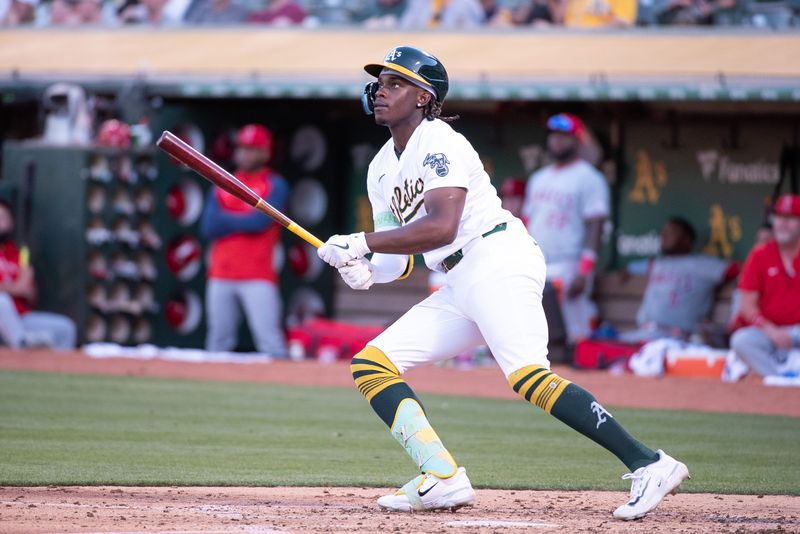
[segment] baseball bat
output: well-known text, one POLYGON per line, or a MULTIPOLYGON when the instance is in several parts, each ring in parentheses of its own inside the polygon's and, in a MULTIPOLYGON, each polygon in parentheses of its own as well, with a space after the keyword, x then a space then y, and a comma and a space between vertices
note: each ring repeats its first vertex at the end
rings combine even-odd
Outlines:
POLYGON ((169 131, 164 131, 156 144, 159 148, 177 160, 186 165, 203 177, 227 192, 267 215, 279 224, 316 248, 322 246, 323 242, 318 238, 300 226, 264 200, 250 188, 224 169, 169 131))

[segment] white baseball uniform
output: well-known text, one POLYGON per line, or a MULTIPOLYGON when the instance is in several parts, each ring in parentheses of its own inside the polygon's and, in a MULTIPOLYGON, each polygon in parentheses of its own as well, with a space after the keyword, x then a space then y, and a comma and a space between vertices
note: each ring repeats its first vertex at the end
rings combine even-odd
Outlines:
POLYGON ((487 344, 506 376, 525 366, 535 364, 549 367, 547 356, 548 329, 541 302, 545 276, 544 258, 539 248, 520 221, 503 208, 477 153, 466 139, 441 120, 423 121, 413 132, 402 155, 396 156, 393 140, 389 139, 370 164, 367 181, 376 231, 386 230, 407 224, 425 215, 424 193, 443 186, 467 189, 465 205, 455 240, 452 244, 424 253, 425 264, 431 269, 446 273, 446 285, 415 306, 369 344, 381 350, 401 372, 419 365, 447 359, 478 345, 487 344), (441 262, 460 250, 463 254, 462 259, 448 270, 443 267, 441 262))
MULTIPOLYGON (((548 281, 560 283, 565 292, 577 274, 581 254, 584 248, 586 231, 585 220, 597 217, 608 217, 610 212, 609 189, 604 176, 586 161, 579 160, 562 167, 549 165, 532 174, 527 184, 522 214, 528 218, 528 230, 541 247, 547 262, 548 281)), ((587 336, 591 333, 590 323, 597 313, 596 308, 589 298, 592 286, 591 276, 583 293, 574 298, 563 298, 561 303, 564 320, 570 340, 574 341, 587 336)))

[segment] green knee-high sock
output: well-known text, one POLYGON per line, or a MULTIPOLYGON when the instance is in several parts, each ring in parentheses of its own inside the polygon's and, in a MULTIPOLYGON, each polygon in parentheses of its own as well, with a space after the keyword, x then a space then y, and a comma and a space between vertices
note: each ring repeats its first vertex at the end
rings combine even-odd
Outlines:
POLYGON ((392 434, 417 464, 421 472, 433 474, 442 478, 448 478, 456 473, 458 466, 428 421, 421 403, 409 386, 399 375, 398 370, 380 350, 369 345, 352 359, 351 368, 356 385, 378 415, 389 427, 392 434))
POLYGON ((607 410, 600 405, 591 393, 551 372, 543 366, 533 365, 517 370, 509 376, 509 382, 514 390, 526 400, 541 408, 569 426, 608 450, 617 457, 632 471, 659 460, 657 453, 644 445, 628 433, 607 410))

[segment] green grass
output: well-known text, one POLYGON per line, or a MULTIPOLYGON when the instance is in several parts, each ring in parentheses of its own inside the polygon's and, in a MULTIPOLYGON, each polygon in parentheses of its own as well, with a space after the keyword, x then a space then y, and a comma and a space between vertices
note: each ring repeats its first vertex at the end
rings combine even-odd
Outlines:
MULTIPOLYGON (((15 372, 0 372, 0 485, 95 484, 152 485, 312 485, 397 486, 414 475, 414 466, 356 390, 213 382, 15 372)), ((626 469, 610 454, 542 412, 522 402, 425 395, 423 399, 432 421, 454 456, 468 468, 473 483, 480 488, 627 489, 627 484, 618 478, 626 469)), ((614 416, 645 443, 662 448, 687 462, 694 478, 684 490, 737 493, 800 494, 800 418, 622 409, 611 409, 614 416)))

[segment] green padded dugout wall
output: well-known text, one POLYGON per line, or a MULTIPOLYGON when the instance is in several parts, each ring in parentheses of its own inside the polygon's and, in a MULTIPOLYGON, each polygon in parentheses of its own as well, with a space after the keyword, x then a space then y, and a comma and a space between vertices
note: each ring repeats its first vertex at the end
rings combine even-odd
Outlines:
POLYGON ((86 151, 66 148, 44 148, 31 143, 6 143, 3 161, 3 186, 12 196, 16 213, 18 241, 24 240, 27 232, 31 251, 31 261, 36 269, 36 278, 39 291, 39 309, 66 314, 83 326, 86 318, 84 306, 87 280, 85 269, 86 245, 83 237, 85 226, 85 184, 80 174, 86 164, 87 156, 86 151), (24 201, 23 184, 30 165, 33 165, 34 178, 31 202, 30 229, 24 229, 24 201))
POLYGON ((799 170, 796 161, 781 166, 781 154, 785 147, 797 147, 798 117, 698 117, 694 116, 661 122, 633 120, 625 125, 625 180, 619 193, 619 225, 616 236, 616 250, 620 264, 657 252, 658 230, 670 215, 686 217, 698 231, 698 251, 725 258, 743 260, 752 247, 757 229, 765 220, 766 209, 783 174, 786 179, 781 188, 782 193, 790 191, 789 176, 799 170))
MULTIPOLYGON (((452 125, 468 137, 484 161, 496 186, 510 175, 526 177, 542 163, 545 135, 542 126, 547 115, 564 110, 582 115, 594 133, 601 151, 602 166, 613 188, 617 226, 608 236, 603 266, 611 269, 656 251, 660 227, 669 215, 682 215, 697 226, 701 250, 711 241, 708 253, 741 260, 746 256, 780 174, 780 157, 783 147, 797 147, 798 112, 750 107, 748 113, 734 113, 711 104, 699 110, 666 112, 667 104, 557 103, 471 103, 454 101, 445 107, 445 114, 459 113, 462 117, 452 125)), ((364 186, 367 164, 389 134, 362 113, 357 102, 346 100, 168 99, 150 119, 155 139, 162 129, 178 129, 189 122, 199 127, 209 154, 219 134, 248 122, 261 122, 272 129, 276 139, 274 167, 294 186, 309 179, 320 183, 328 199, 323 219, 307 228, 323 240, 331 234, 367 228, 370 221, 364 186)), ((75 177, 86 164, 86 153, 66 149, 36 149, 38 177, 34 199, 36 214, 32 231, 33 260, 38 269, 42 308, 70 314, 80 322, 88 282, 78 274, 85 268, 86 252, 82 234, 87 223, 85 183, 75 177)), ((153 186, 158 198, 153 218, 165 244, 183 232, 198 236, 198 223, 181 226, 172 219, 165 206, 167 190, 182 180, 194 181, 205 191, 208 186, 202 179, 175 166, 160 154, 155 156, 159 175, 153 186)), ((287 308, 298 289, 311 289, 321 298, 324 312, 331 312, 333 271, 325 268, 315 274, 299 274, 288 259, 281 272, 281 284, 287 308)), ((205 266, 187 280, 180 280, 167 269, 163 252, 156 255, 159 276, 154 283, 159 304, 186 288, 204 295, 205 266)), ((191 332, 178 333, 165 322, 163 307, 154 314, 153 341, 162 345, 202 347, 205 326, 202 320, 191 332)), ((3 171, 3 188, 14 185, 24 171, 31 145, 6 144, 3 171)), ((283 241, 285 251, 301 242, 297 237, 284 232, 283 241)), ((240 349, 252 348, 244 337, 240 349)), ((292 208, 302 209, 304 196, 292 208)), ((309 202, 319 201, 311 194, 309 202)))

